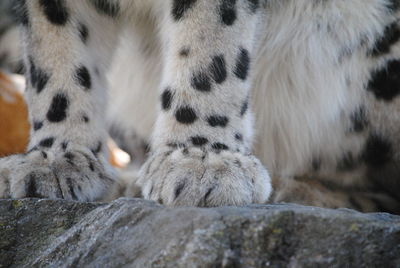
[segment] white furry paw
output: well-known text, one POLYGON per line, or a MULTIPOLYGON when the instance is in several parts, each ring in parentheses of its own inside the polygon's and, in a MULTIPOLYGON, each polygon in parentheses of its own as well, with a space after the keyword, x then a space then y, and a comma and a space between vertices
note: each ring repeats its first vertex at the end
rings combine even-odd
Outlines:
POLYGON ((227 151, 215 152, 209 152, 196 148, 180 149, 172 151, 166 151, 152 155, 144 165, 140 171, 138 184, 142 189, 143 196, 148 199, 151 199, 170 206, 197 206, 210 207, 228 205, 244 205, 254 203, 262 203, 268 200, 271 190, 271 185, 269 175, 258 159, 253 156, 246 156, 240 153, 235 153, 227 151))
POLYGON ((111 172, 106 170, 97 157, 89 150, 81 148, 77 148, 61 152, 57 152, 36 150, 29 153, 12 156, 0 159, 0 198, 22 198, 26 197, 43 198, 61 198, 69 200, 90 201, 97 200, 105 195, 106 191, 114 182, 111 172))

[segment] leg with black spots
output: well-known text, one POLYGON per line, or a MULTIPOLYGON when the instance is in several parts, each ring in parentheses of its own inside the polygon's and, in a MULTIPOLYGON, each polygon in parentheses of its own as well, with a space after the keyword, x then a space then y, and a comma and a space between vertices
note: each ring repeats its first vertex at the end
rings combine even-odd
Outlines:
POLYGON ((118 0, 111 5, 106 1, 86 1, 80 2, 69 0, 33 0, 31 1, 18 1, 18 10, 25 42, 24 48, 27 82, 26 96, 32 128, 27 153, 0 159, 0 198, 5 197, 20 198, 24 197, 57 198, 85 201, 97 200, 103 197, 114 183, 114 174, 108 163, 105 142, 107 135, 104 118, 106 100, 105 75, 118 39, 121 11, 118 0), (101 70, 95 75, 95 69, 101 70))
POLYGON ((164 31, 170 33, 164 37, 167 44, 162 89, 160 93, 160 111, 153 135, 151 155, 140 171, 138 183, 142 187, 144 197, 152 199, 168 205, 191 205, 202 206, 243 205, 251 203, 261 203, 267 201, 271 190, 269 175, 258 159, 251 155, 252 126, 252 117, 248 102, 251 85, 251 61, 255 48, 255 29, 259 18, 258 1, 239 0, 235 1, 225 0, 218 1, 204 0, 195 1, 171 1, 167 22, 162 26, 164 31))

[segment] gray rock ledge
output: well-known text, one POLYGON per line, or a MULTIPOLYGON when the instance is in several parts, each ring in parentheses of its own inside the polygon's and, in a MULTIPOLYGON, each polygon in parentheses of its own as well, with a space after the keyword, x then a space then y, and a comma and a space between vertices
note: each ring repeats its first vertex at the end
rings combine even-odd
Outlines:
POLYGON ((333 210, 287 204, 271 205, 256 205, 245 207, 224 207, 211 209, 186 207, 178 208, 166 208, 153 202, 136 199, 120 199, 108 204, 96 203, 82 203, 54 200, 22 199, 24 200, 0 200, 0 267, 400 267, 400 217, 387 214, 364 214, 349 210, 333 210))

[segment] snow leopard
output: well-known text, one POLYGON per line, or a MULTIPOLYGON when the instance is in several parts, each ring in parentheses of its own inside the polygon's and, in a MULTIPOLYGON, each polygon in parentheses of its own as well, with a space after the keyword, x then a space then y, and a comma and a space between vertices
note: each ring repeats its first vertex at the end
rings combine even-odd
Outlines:
POLYGON ((400 39, 399 14, 400 4, 398 0, 62 0, 17 0, 13 5, 21 34, 20 41, 27 84, 26 95, 31 125, 30 141, 26 153, 0 159, 0 198, 38 197, 85 201, 101 200, 120 184, 119 175, 108 163, 106 140, 110 134, 133 158, 126 194, 140 196, 168 206, 195 206, 208 207, 273 202, 288 202, 332 208, 350 208, 365 212, 380 211, 399 213, 400 167, 400 39))

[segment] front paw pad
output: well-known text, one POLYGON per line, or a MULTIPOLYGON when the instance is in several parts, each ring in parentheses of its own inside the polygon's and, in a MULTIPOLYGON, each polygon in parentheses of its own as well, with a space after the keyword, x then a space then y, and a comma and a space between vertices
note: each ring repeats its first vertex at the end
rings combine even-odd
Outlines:
POLYGON ((227 151, 218 152, 208 152, 195 148, 166 151, 161 153, 153 154, 145 164, 140 171, 138 184, 142 187, 143 196, 167 205, 178 206, 199 206, 210 207, 228 205, 244 205, 252 203, 262 203, 267 201, 271 191, 270 177, 258 159, 253 156, 247 156, 240 153, 235 153, 227 151))
POLYGON ((16 155, 0 159, 0 198, 21 198, 26 197, 49 198, 61 198, 70 200, 89 201, 93 201, 99 199, 105 194, 105 190, 113 184, 113 180, 110 174, 93 154, 89 150, 83 149, 55 153, 37 150, 26 154, 16 155))

